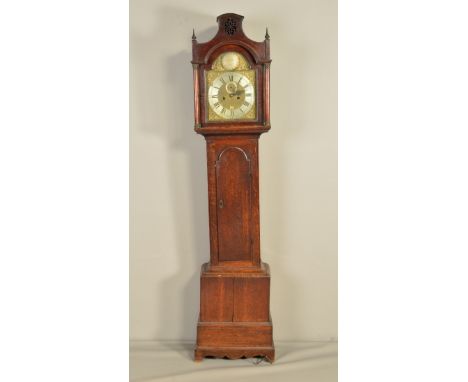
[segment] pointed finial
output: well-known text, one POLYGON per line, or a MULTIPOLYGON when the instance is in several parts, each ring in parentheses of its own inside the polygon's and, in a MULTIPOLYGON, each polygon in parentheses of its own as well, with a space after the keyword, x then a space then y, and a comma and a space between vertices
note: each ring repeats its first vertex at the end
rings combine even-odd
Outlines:
POLYGON ((268 27, 266 27, 266 30, 265 39, 268 40, 270 39, 270 36, 268 32, 268 27))
POLYGON ((196 37, 194 29, 193 28, 192 40, 196 40, 196 37))

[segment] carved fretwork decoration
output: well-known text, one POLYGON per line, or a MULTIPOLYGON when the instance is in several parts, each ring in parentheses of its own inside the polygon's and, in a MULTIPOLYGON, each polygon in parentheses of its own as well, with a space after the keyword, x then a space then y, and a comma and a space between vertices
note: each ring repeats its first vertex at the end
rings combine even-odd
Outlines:
POLYGON ((229 35, 233 35, 236 31, 237 26, 237 22, 232 18, 227 18, 227 19, 224 24, 224 28, 226 33, 229 35))
POLYGON ((275 353, 272 322, 270 314, 270 272, 268 264, 262 262, 260 254, 259 167, 258 145, 260 134, 270 131, 270 38, 268 31, 263 42, 253 41, 245 35, 242 28, 243 16, 232 13, 217 16, 218 31, 210 41, 200 44, 192 33, 192 63, 194 78, 194 119, 195 131, 205 137, 207 154, 210 251, 209 262, 202 265, 200 280, 200 312, 197 327, 197 341, 194 355, 196 361, 208 356, 234 359, 245 357, 262 357, 273 363, 275 353))

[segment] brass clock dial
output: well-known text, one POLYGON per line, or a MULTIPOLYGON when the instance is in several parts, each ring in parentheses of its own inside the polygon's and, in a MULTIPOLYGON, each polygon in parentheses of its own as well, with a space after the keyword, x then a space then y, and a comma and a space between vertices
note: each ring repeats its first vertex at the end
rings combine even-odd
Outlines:
POLYGON ((240 72, 231 71, 233 72, 222 72, 213 80, 208 89, 208 102, 211 109, 217 116, 223 119, 245 119, 254 106, 255 98, 254 87, 248 77, 240 72))
POLYGON ((237 52, 229 51, 219 55, 213 63, 211 69, 206 72, 206 86, 207 92, 206 96, 207 100, 206 104, 208 121, 245 120, 256 120, 256 107, 255 103, 256 97, 255 90, 256 92, 255 70, 252 70, 250 65, 246 58, 241 54, 237 52))

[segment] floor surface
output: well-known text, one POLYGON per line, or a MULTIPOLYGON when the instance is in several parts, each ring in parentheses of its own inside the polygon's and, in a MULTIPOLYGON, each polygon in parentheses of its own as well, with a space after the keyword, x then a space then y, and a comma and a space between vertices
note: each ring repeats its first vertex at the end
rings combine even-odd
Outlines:
POLYGON ((275 342, 276 356, 275 362, 271 364, 261 359, 246 359, 236 360, 214 359, 205 359, 201 362, 193 362, 193 343, 169 342, 140 342, 130 342, 130 382, 150 382, 154 381, 169 382, 188 381, 257 382, 265 381, 272 382, 313 382, 337 382, 337 364, 338 346, 336 342, 275 342))

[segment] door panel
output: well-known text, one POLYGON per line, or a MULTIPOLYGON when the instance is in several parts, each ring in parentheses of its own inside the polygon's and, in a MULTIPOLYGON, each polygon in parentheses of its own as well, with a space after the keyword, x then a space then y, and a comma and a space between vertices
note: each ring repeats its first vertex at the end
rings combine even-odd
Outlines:
POLYGON ((246 152, 238 147, 229 147, 222 151, 216 164, 217 199, 218 239, 218 257, 219 261, 251 261, 251 239, 250 235, 251 217, 251 180, 250 161, 246 152))

